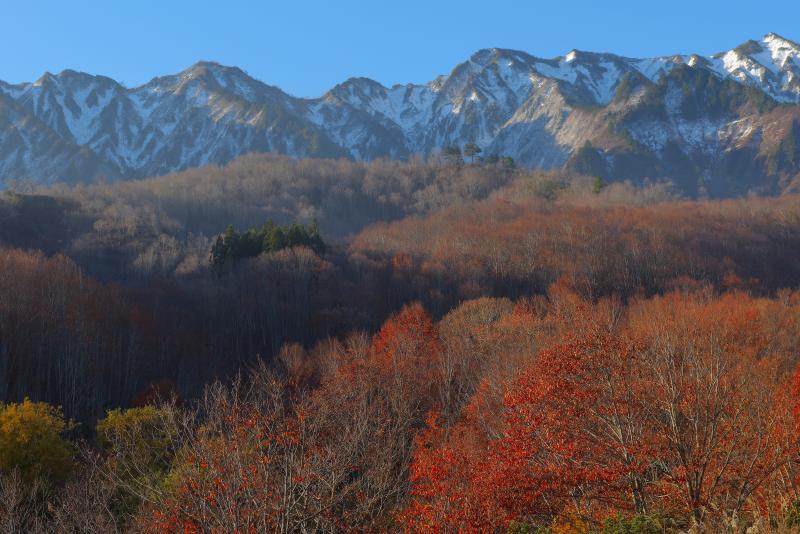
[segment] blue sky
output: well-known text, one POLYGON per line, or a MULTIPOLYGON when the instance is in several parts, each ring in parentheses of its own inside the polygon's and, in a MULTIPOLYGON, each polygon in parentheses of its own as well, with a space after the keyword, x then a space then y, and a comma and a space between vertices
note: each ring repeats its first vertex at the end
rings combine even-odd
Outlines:
POLYGON ((201 59, 239 66, 253 76, 299 96, 316 96, 349 76, 367 76, 386 84, 427 81, 446 72, 477 49, 491 47, 517 48, 545 58, 563 54, 574 48, 638 56, 693 52, 710 54, 772 31, 800 42, 800 0, 775 0, 770 3, 738 0, 606 1, 462 0, 458 2, 373 0, 285 1, 285 2, 135 0, 2 1, 3 18, 0 22, 0 79, 12 82, 35 80, 45 71, 58 72, 66 68, 107 75, 133 87, 158 75, 177 72, 201 59))

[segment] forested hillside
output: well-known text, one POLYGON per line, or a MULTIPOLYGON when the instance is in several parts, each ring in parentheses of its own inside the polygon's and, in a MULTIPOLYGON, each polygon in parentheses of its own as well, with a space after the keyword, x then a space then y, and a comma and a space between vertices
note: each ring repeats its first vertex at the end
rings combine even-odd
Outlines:
POLYGON ((793 196, 700 201, 683 198, 667 182, 635 185, 562 171, 517 170, 507 161, 465 163, 459 157, 407 162, 294 159, 252 154, 222 167, 210 166, 146 180, 72 187, 20 188, 0 194, 0 529, 10 532, 293 532, 388 531, 427 532, 678 532, 693 528, 713 532, 791 532, 799 526, 800 396, 800 198, 793 196))

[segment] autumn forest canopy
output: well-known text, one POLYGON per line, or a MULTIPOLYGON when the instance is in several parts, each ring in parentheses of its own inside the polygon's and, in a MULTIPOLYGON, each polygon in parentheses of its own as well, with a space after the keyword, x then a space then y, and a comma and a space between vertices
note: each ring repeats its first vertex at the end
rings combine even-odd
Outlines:
POLYGON ((360 162, 257 155, 151 179, 80 186, 20 187, 0 192, 0 530, 7 532, 480 532, 527 533, 799 532, 800 513, 800 196, 708 200, 683 198, 667 183, 629 184, 578 174, 579 169, 531 172, 502 157, 481 159, 467 147, 467 158, 360 162))

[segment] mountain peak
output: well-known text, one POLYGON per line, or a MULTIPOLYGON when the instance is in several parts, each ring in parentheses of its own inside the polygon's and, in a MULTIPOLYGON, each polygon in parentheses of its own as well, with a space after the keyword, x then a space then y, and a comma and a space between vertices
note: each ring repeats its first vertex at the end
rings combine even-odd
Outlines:
POLYGON ((35 81, 31 84, 35 87, 41 87, 53 83, 55 75, 48 71, 46 71, 35 81))
POLYGON ((199 60, 189 68, 226 68, 225 66, 218 62, 211 60, 199 60))
POLYGON ((203 60, 195 63, 177 74, 159 77, 154 79, 143 87, 160 87, 167 90, 180 92, 196 83, 208 90, 214 91, 223 90, 228 91, 246 99, 251 99, 257 91, 268 86, 252 78, 238 67, 223 65, 214 61, 203 60))
POLYGON ((491 63, 494 57, 498 56, 498 49, 494 48, 486 48, 484 49, 480 49, 471 55, 469 61, 477 65, 485 66, 491 63))
POLYGON ((387 89, 378 82, 367 77, 351 77, 339 84, 338 84, 326 93, 323 97, 337 97, 348 101, 353 98, 360 99, 368 99, 378 95, 384 95, 387 89))
POLYGON ((91 78, 95 78, 96 76, 90 74, 82 71, 78 71, 73 69, 64 69, 57 74, 57 78, 82 78, 86 77, 91 78))
POLYGON ((784 37, 778 34, 773 32, 769 32, 762 38, 762 42, 779 44, 787 47, 800 49, 800 44, 784 37))
POLYGON ((244 73, 237 67, 226 66, 214 61, 202 60, 195 63, 181 72, 181 75, 196 78, 205 76, 209 74, 215 75, 239 73, 244 73))
POLYGON ((485 67, 499 60, 520 61, 525 61, 527 54, 520 51, 509 49, 492 47, 481 49, 471 55, 469 61, 472 63, 480 66, 485 67))
POLYGON ((96 83, 103 87, 122 86, 113 79, 102 75, 95 75, 84 72, 71 69, 64 69, 53 77, 61 82, 72 83, 76 83, 83 86, 93 83, 96 83))

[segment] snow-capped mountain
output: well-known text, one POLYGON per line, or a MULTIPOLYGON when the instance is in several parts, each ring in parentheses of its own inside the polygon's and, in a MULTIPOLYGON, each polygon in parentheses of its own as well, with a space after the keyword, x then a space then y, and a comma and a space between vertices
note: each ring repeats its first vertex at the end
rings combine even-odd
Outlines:
POLYGON ((102 176, 113 179, 161 174, 209 163, 221 164, 247 152, 272 151, 300 157, 403 158, 415 153, 432 154, 449 145, 478 144, 485 154, 511 155, 521 165, 544 168, 563 166, 612 179, 672 179, 689 193, 770 192, 795 188, 800 179, 800 44, 772 34, 709 57, 686 55, 641 59, 574 50, 554 59, 541 59, 516 50, 481 49, 446 75, 425 84, 387 87, 366 78, 351 78, 316 99, 300 99, 254 79, 238 68, 203 61, 176 75, 160 77, 140 87, 127 88, 109 78, 70 71, 45 75, 33 83, 11 85, 0 81, 0 179, 31 179, 39 183, 89 181, 102 176))

